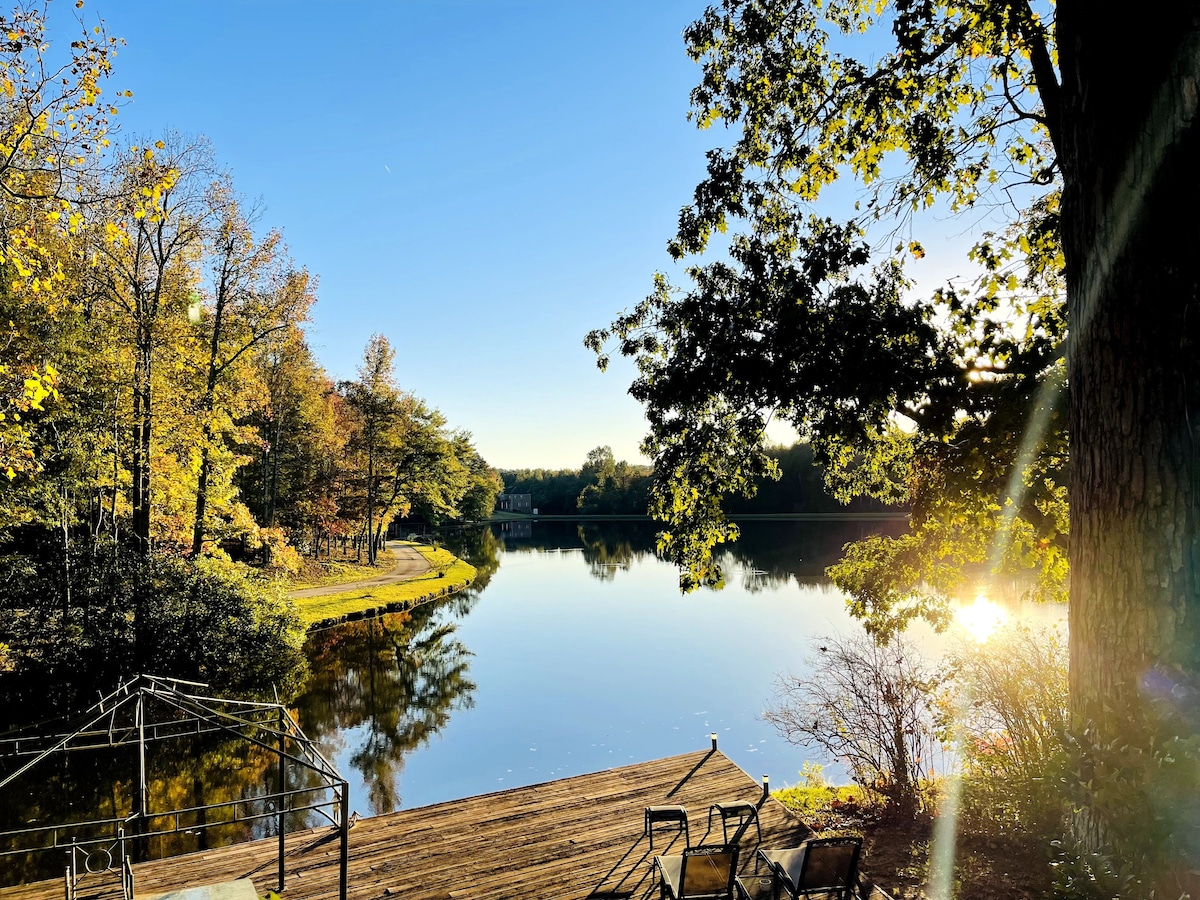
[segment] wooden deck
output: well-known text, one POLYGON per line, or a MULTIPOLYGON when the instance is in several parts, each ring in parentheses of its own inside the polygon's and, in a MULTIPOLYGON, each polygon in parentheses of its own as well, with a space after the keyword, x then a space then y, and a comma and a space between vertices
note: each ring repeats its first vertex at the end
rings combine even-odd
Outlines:
MULTIPOLYGON (((651 900, 659 895, 651 866, 654 854, 681 851, 685 841, 668 828, 656 832, 653 853, 643 833, 643 808, 650 805, 683 805, 689 809, 692 843, 721 843, 719 819, 713 823, 714 833, 706 834, 707 811, 712 802, 738 800, 759 802, 764 847, 794 847, 811 832, 775 800, 762 798, 762 787, 719 751, 706 750, 590 774, 359 820, 350 830, 349 897, 353 900, 456 900, 469 898, 539 900, 651 900)), ((251 878, 260 894, 276 888, 277 840, 273 838, 134 866, 138 896, 241 878, 251 878)), ((325 828, 296 833, 287 837, 285 900, 338 900, 338 832, 325 828)), ((60 900, 63 896, 62 880, 0 890, 0 900, 60 900)), ((80 883, 80 900, 117 897, 121 894, 99 880, 80 883)), ((752 871, 756 836, 752 826, 744 837, 743 872, 752 871)))

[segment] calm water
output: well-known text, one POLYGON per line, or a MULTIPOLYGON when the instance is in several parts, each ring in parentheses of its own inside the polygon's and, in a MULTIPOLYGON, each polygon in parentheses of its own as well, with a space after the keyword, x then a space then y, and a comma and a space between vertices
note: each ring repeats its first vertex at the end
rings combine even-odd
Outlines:
MULTIPOLYGON (((302 727, 351 782, 351 808, 365 816, 550 780, 707 747, 714 731, 721 749, 755 779, 769 773, 773 788, 796 782, 805 760, 823 763, 835 779, 844 773, 818 750, 788 745, 762 718, 780 673, 802 673, 813 640, 858 629, 823 573, 845 543, 879 528, 878 523, 751 523, 725 558, 725 588, 679 595, 676 569, 654 557, 650 526, 539 524, 465 532, 452 538, 448 547, 480 569, 475 586, 459 595, 403 613, 316 633, 306 645, 313 673, 304 693, 293 702, 302 727)), ((127 751, 76 755, 0 797, 0 829, 128 814, 136 760, 127 751)), ((147 761, 155 810, 265 797, 270 793, 274 763, 269 754, 240 742, 215 738, 154 745, 147 761)), ((265 835, 264 826, 234 823, 155 840, 148 853, 163 856, 265 835)), ((62 873, 57 852, 21 860, 0 857, 0 885, 62 873)), ((937 655, 944 640, 919 629, 910 636, 926 655, 937 655)), ((309 814, 290 814, 289 829, 320 823, 309 814)), ((1061 619, 1062 610, 1039 608, 1033 617, 1061 619)))
POLYGON ((761 718, 779 673, 802 671, 810 639, 854 628, 841 596, 821 574, 845 541, 861 535, 871 524, 752 523, 728 562, 726 587, 679 595, 676 569, 652 556, 652 530, 624 525, 584 526, 538 523, 522 533, 486 532, 455 548, 483 567, 483 586, 449 603, 370 623, 358 623, 318 635, 308 645, 316 674, 309 692, 297 702, 302 727, 320 743, 351 783, 352 808, 367 815, 554 779, 706 747, 716 731, 721 749, 755 778, 770 774, 773 787, 795 782, 806 759, 831 764, 816 750, 790 746, 761 718))

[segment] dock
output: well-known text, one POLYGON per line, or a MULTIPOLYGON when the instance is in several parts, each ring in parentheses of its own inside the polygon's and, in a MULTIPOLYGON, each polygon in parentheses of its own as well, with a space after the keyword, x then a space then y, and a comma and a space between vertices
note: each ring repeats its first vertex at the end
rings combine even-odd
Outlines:
MULTIPOLYGON (((718 802, 743 801, 757 804, 764 848, 795 847, 812 832, 716 748, 358 820, 350 830, 348 876, 349 900, 474 900, 653 900, 659 893, 652 866, 654 855, 682 852, 685 837, 670 827, 655 828, 653 851, 644 830, 644 807, 680 804, 688 809, 691 844, 723 843, 720 817, 707 830, 708 808, 718 802)), ((136 897, 148 897, 195 886, 249 878, 260 896, 278 888, 276 837, 134 865, 136 897)), ((339 883, 338 832, 330 827, 292 833, 286 837, 284 900, 337 900, 339 883)), ((0 900, 61 900, 65 894, 62 880, 0 889, 0 900)), ((79 884, 79 900, 119 900, 119 884, 100 878, 79 884)), ((743 876, 753 873, 758 834, 752 824, 741 834, 743 876)), ((886 898, 867 883, 861 893, 886 898)))

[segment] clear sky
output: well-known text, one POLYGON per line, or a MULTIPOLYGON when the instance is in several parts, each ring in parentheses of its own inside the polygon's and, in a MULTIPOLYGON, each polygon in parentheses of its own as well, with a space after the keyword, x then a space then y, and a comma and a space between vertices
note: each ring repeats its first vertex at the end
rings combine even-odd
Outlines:
MULTIPOLYGON (((81 11, 89 25, 102 16, 111 34, 125 39, 105 94, 130 88, 135 97, 118 116, 123 136, 152 136, 168 129, 208 136, 241 192, 264 202, 263 227, 281 227, 295 259, 321 280, 309 342, 333 378, 351 378, 370 334, 384 333, 396 349, 399 384, 443 411, 452 426, 470 430, 483 457, 496 467, 578 467, 591 447, 608 443, 618 458, 636 459, 644 425, 640 407, 626 393, 632 370, 620 361, 602 375, 581 339, 648 292, 654 270, 675 271, 664 249, 679 210, 703 174, 704 152, 716 139, 687 123, 688 94, 700 71, 683 52, 682 29, 703 11, 704 0, 604 0, 404 0, 322 4, 278 0, 89 0, 81 11)), ((50 8, 51 34, 70 40, 75 5, 57 0, 50 8)))

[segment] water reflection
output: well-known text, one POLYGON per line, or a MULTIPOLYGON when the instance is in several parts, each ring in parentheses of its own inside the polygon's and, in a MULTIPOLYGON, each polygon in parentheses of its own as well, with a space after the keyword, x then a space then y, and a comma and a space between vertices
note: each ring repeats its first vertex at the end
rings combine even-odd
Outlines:
POLYGON ((376 814, 390 812, 401 806, 400 777, 407 755, 425 744, 445 726, 454 712, 472 707, 476 684, 469 678, 470 652, 456 637, 457 625, 447 621, 442 613, 455 606, 459 615, 468 612, 473 599, 465 593, 441 603, 419 606, 410 612, 393 614, 322 631, 311 637, 306 648, 313 674, 305 692, 295 703, 303 729, 348 777, 347 766, 361 775, 370 809, 358 812, 376 814))
POLYGON ((584 523, 575 527, 591 576, 604 581, 612 581, 619 571, 627 570, 635 560, 653 554, 654 542, 654 529, 638 524, 625 524, 615 528, 611 525, 603 526, 584 523))
MULTIPOLYGON (((276 756, 270 751, 241 739, 209 734, 184 736, 146 745, 146 762, 151 830, 174 828, 175 816, 153 816, 171 810, 191 810, 178 819, 182 832, 140 839, 130 845, 136 858, 163 858, 276 834, 275 818, 235 821, 232 807, 206 811, 197 807, 237 801, 241 817, 259 813, 278 788, 276 756)), ((42 826, 127 818, 133 813, 138 764, 136 744, 52 755, 0 791, 0 832, 42 826)), ((0 886, 62 876, 67 852, 61 849, 0 858, 0 886)), ((90 840, 113 835, 111 827, 84 826, 64 829, 60 839, 90 840)), ((315 787, 318 783, 313 772, 289 770, 289 787, 315 787)), ((312 811, 288 814, 288 831, 315 825, 312 811)), ((0 839, 0 851, 39 845, 33 838, 0 839)))
MULTIPOLYGON (((826 585, 825 569, 840 558, 845 544, 875 534, 900 534, 904 521, 898 520, 844 520, 812 522, 750 520, 739 523, 740 539, 718 550, 718 559, 728 578, 733 573, 742 588, 751 592, 776 590, 793 582, 800 585, 826 585)), ((581 550, 592 576, 603 581, 611 581, 637 561, 655 556, 656 526, 649 522, 578 522, 525 522, 520 530, 499 527, 486 531, 509 552, 531 552, 553 550, 581 550)))
MULTIPOLYGON (((446 530, 440 537, 438 543, 453 554, 476 568, 476 576, 470 587, 453 598, 453 608, 458 615, 465 615, 476 598, 488 585, 499 567, 503 544, 493 527, 472 527, 446 530)), ((522 532, 527 537, 531 532, 529 522, 524 522, 522 532)))

